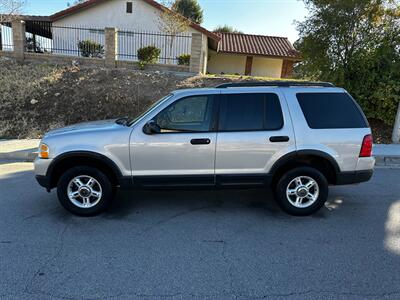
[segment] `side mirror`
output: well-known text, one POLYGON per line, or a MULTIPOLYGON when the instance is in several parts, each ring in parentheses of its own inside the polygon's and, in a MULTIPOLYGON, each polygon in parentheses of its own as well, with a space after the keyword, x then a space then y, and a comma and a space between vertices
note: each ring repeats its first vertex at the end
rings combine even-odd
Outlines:
POLYGON ((145 124, 143 128, 143 132, 148 135, 156 134, 161 132, 161 128, 160 128, 153 119, 145 124))

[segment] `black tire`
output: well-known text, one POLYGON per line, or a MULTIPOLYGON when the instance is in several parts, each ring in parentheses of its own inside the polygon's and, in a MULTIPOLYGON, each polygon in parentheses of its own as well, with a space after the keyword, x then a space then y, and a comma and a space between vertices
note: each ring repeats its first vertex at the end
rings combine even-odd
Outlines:
MULTIPOLYGON (((278 204, 282 210, 291 215, 298 216, 307 216, 312 214, 319 210, 325 203, 328 197, 329 192, 327 179, 325 177, 321 172, 311 167, 299 167, 291 170, 285 173, 279 180, 276 186, 275 193, 276 199, 278 204), (319 194, 314 203, 313 203, 307 207, 301 208, 294 206, 289 200, 286 193, 288 186, 293 180, 300 176, 306 176, 311 178, 318 184, 319 194)), ((305 200, 308 201, 307 197, 305 200)))
POLYGON ((97 169, 92 167, 86 166, 78 166, 70 169, 65 172, 60 178, 57 185, 57 193, 59 201, 63 207, 73 214, 80 216, 94 216, 99 214, 103 212, 108 206, 112 200, 114 196, 114 190, 112 185, 108 177, 104 173, 97 169), (76 205, 69 199, 68 194, 68 186, 72 179, 78 176, 86 176, 90 176, 96 180, 101 188, 102 194, 97 204, 92 207, 88 208, 83 208, 76 205))

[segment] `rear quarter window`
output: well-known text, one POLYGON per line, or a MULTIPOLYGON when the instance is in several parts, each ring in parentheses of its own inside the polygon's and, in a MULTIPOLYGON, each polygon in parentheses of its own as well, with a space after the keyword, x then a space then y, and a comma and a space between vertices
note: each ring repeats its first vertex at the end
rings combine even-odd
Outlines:
POLYGON ((298 101, 309 127, 313 129, 347 128, 365 128, 369 126, 361 110, 350 96, 346 93, 298 93, 297 96, 298 101))

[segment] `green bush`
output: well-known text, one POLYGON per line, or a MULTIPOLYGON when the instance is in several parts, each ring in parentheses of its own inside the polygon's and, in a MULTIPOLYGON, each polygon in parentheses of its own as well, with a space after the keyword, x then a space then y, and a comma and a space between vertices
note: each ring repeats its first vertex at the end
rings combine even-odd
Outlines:
POLYGON ((96 42, 89 40, 83 40, 85 41, 80 41, 78 42, 78 46, 81 56, 86 57, 99 58, 103 58, 105 53, 104 46, 96 42))
POLYGON ((191 55, 189 54, 183 54, 177 57, 178 63, 178 65, 185 65, 189 66, 190 64, 191 55))
POLYGON ((43 49, 38 41, 36 41, 31 37, 26 37, 25 46, 27 51, 30 52, 40 53, 44 53, 44 49, 43 49))
POLYGON ((161 51, 162 50, 154 46, 146 46, 148 47, 143 47, 139 49, 138 49, 137 53, 140 66, 142 70, 146 64, 150 64, 158 62, 161 51))

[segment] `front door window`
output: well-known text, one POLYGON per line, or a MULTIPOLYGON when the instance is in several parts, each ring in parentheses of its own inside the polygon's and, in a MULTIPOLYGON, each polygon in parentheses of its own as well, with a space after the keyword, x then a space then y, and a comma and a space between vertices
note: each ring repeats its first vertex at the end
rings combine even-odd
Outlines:
POLYGON ((213 103, 212 96, 206 95, 200 95, 181 99, 169 106, 157 115, 155 121, 160 128, 162 133, 194 132, 206 132, 210 131, 211 127, 213 103))

